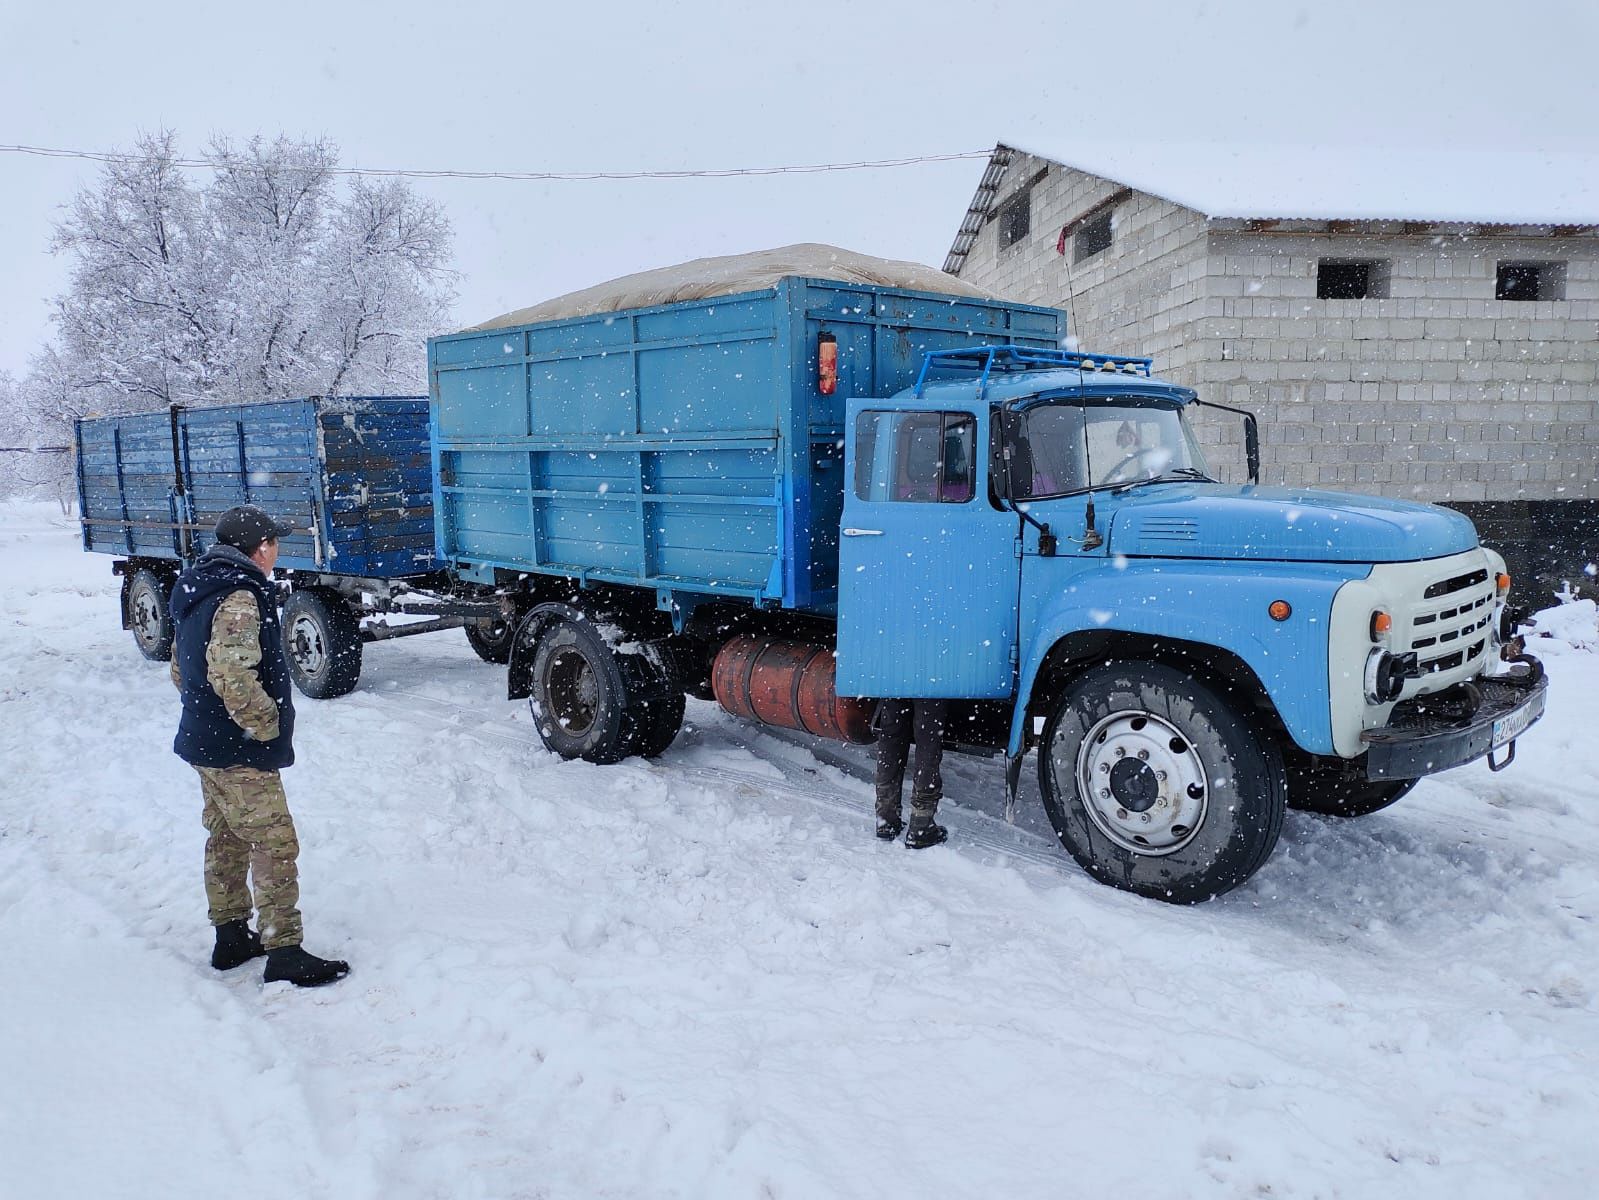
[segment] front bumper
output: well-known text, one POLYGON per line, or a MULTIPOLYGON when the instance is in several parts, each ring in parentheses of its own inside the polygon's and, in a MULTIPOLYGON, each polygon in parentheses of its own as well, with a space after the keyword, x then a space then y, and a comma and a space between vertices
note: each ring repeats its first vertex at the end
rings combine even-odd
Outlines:
POLYGON ((1549 683, 1538 660, 1525 656, 1517 660, 1510 674, 1476 679, 1435 695, 1421 696, 1395 706, 1388 726, 1363 732, 1362 740, 1367 746, 1365 769, 1370 780, 1415 779, 1467 763, 1505 746, 1514 746, 1516 738, 1543 715, 1549 683))

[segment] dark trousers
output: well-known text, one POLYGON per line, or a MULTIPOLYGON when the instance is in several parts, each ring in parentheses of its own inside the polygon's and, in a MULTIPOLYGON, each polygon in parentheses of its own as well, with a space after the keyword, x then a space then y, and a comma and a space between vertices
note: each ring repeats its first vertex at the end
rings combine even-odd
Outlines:
POLYGON ((947 705, 943 699, 883 700, 880 713, 880 730, 877 749, 876 792, 880 812, 886 806, 897 814, 912 740, 916 750, 912 798, 913 807, 935 809, 942 795, 941 760, 947 705))

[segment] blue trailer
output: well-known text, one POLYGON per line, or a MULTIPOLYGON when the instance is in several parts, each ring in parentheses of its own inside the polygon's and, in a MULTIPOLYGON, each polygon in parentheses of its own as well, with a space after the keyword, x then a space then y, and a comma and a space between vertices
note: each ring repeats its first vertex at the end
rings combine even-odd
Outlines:
POLYGON ((284 615, 295 681, 306 694, 331 697, 356 686, 363 641, 466 625, 480 654, 493 658, 505 633, 496 605, 464 596, 440 569, 435 549, 428 402, 425 397, 314 398, 81 419, 74 428, 83 549, 117 556, 112 569, 122 577, 121 617, 144 656, 165 661, 172 645, 167 595, 178 572, 205 550, 217 516, 237 504, 256 503, 293 527, 280 546, 279 574, 294 590, 284 615), (370 617, 391 611, 433 615, 435 622, 390 625, 370 617))
POLYGON ((1061 843, 1100 881, 1163 900, 1191 903, 1238 886, 1267 859, 1288 806, 1353 817, 1392 805, 1424 775, 1486 756, 1497 770, 1513 757, 1516 737, 1544 710, 1543 671, 1508 635, 1505 566, 1460 515, 1441 508, 1351 495, 1259 487, 1255 419, 1243 412, 1250 484, 1215 481, 1191 427, 1197 393, 1153 376, 1150 360, 1062 351, 1062 320, 1052 310, 793 277, 759 292, 439 337, 429 343, 439 554, 454 576, 494 590, 514 612, 508 694, 530 699, 540 735, 554 752, 599 762, 662 751, 678 730, 686 690, 746 717, 830 737, 869 741, 874 698, 935 696, 952 702, 951 744, 1006 756, 1010 807, 1024 754, 1036 748, 1042 800, 1061 843))

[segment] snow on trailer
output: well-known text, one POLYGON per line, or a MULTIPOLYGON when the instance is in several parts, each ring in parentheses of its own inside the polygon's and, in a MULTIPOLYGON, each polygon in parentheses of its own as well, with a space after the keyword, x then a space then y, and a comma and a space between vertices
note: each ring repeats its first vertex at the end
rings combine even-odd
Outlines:
MULTIPOLYGON (((450 612, 429 591, 445 585, 435 552, 427 400, 423 397, 313 398, 80 419, 75 438, 83 549, 118 556, 112 570, 122 577, 122 620, 144 656, 163 661, 170 653, 172 633, 167 595, 179 571, 207 548, 217 516, 238 504, 256 504, 293 528, 280 544, 279 573, 294 586, 285 604, 284 628, 296 684, 309 696, 332 696, 351 690, 359 677, 362 642, 463 625, 467 615, 491 615, 483 605, 450 612), (361 624, 363 616, 396 610, 432 614, 436 619, 423 625, 361 624)), ((486 658, 499 651, 475 624, 468 631, 486 658)))

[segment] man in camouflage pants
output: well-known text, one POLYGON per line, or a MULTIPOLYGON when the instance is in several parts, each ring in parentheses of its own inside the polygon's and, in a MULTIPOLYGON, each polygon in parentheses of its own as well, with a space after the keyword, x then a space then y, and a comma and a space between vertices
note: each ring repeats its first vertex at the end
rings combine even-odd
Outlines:
POLYGON ((278 555, 278 538, 289 532, 256 506, 241 506, 221 515, 215 529, 215 542, 174 584, 170 608, 175 627, 171 677, 182 694, 183 712, 173 749, 201 775, 206 830, 205 877, 210 919, 217 933, 211 965, 224 971, 266 954, 265 981, 316 987, 342 978, 349 970, 347 963, 322 959, 303 951, 297 868, 299 845, 278 772, 294 762, 292 693, 270 576, 278 555), (260 932, 248 928, 252 905, 246 872, 253 873, 260 932))

